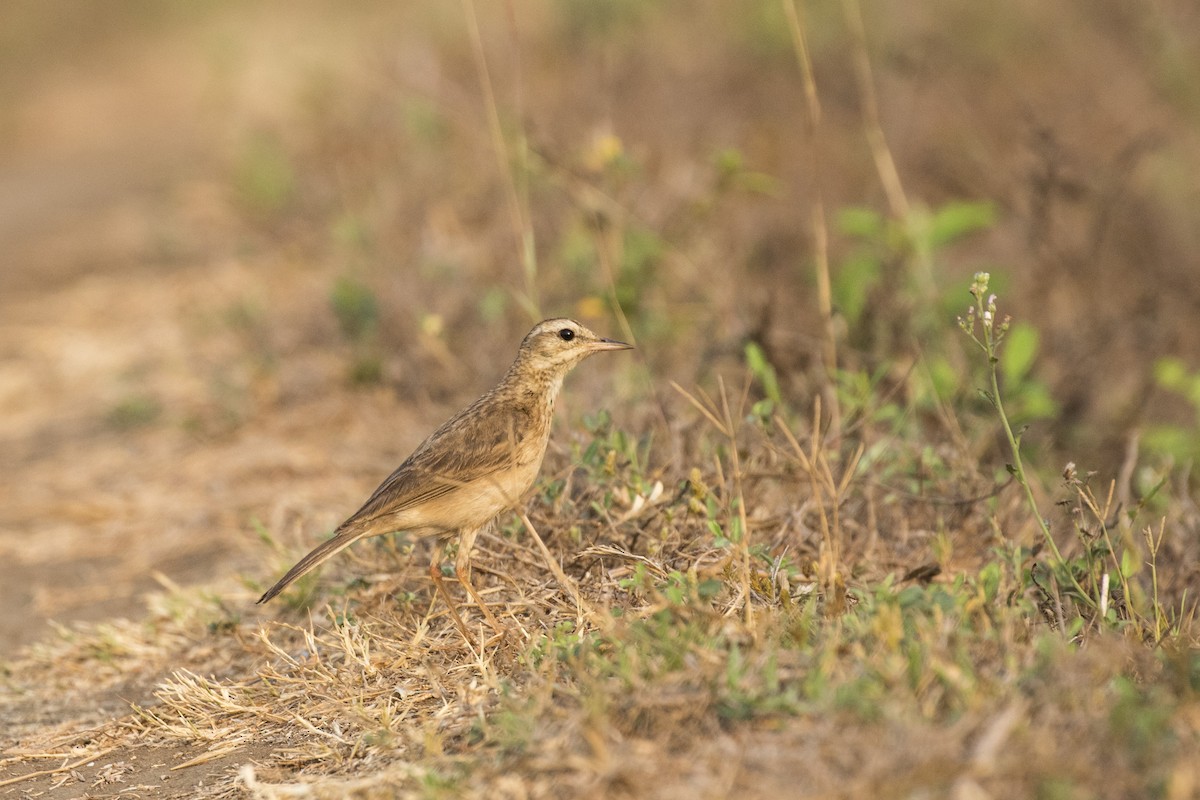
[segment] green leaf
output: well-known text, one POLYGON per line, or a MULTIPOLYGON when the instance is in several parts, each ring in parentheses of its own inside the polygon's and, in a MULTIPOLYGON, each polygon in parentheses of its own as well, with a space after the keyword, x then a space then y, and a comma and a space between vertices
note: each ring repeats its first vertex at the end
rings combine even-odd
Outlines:
POLYGON ((734 542, 740 542, 743 537, 743 528, 740 516, 734 515, 729 522, 729 531, 728 538, 734 542))
POLYGON ((1174 357, 1165 357, 1157 360, 1154 366, 1154 376, 1159 385, 1165 388, 1181 392, 1188 382, 1188 371, 1182 360, 1174 357))
POLYGON ((1001 576, 1001 572, 1000 565, 996 562, 988 562, 980 572, 979 579, 980 586, 983 590, 985 598, 990 602, 996 599, 1001 576))
POLYGON ((776 407, 776 403, 769 398, 756 401, 751 408, 751 418, 765 422, 769 422, 773 415, 776 407))
POLYGON ((980 229, 988 228, 994 223, 995 217, 994 206, 989 202, 952 202, 944 205, 936 210, 930 223, 928 233, 930 244, 935 247, 950 243, 980 229))
POLYGON ((943 356, 936 356, 929 359, 928 364, 930 381, 934 392, 939 398, 947 399, 957 392, 961 384, 961 374, 949 360, 943 356))
POLYGON ((884 231, 884 220, 881 214, 871 209, 862 207, 848 207, 838 212, 837 220, 838 228, 846 235, 864 240, 873 241, 878 240, 884 231))
POLYGON ((883 266, 879 259, 867 253, 859 253, 848 258, 838 264, 834 271, 833 282, 831 289, 834 304, 851 324, 857 324, 861 318, 870 291, 877 283, 883 266))
POLYGON ((1143 444, 1149 451, 1173 456, 1178 459, 1183 460, 1190 458, 1200 450, 1200 439, 1191 431, 1182 427, 1173 425, 1162 425, 1149 428, 1143 438, 1143 444))
POLYGON ((1037 355, 1040 337, 1036 328, 1028 323, 1017 323, 1010 328, 1000 355, 1000 372, 1008 381, 1017 382, 1024 380, 1028 374, 1037 355))
POLYGON ((330 303, 343 334, 348 341, 359 341, 375 331, 380 317, 377 298, 371 288, 354 278, 343 276, 336 279, 330 298, 330 303))
POLYGON ((767 398, 778 405, 782 405, 782 398, 775 371, 762 349, 756 342, 748 342, 745 347, 745 356, 749 370, 759 381, 767 398))
POLYGON ((483 319, 488 322, 496 322, 502 317, 507 307, 508 299, 508 293, 499 287, 493 286, 486 291, 479 302, 479 311, 483 319))
POLYGON ((750 171, 739 173, 737 184, 747 192, 774 197, 780 196, 783 191, 782 181, 775 177, 766 173, 750 171))
POLYGON ((239 198, 253 213, 266 216, 281 211, 293 200, 297 193, 297 177, 289 156, 282 142, 276 136, 258 135, 251 138, 245 145, 235 168, 233 179, 234 187, 239 198))
POLYGON ((1137 574, 1141 568, 1141 563, 1137 556, 1132 549, 1127 549, 1122 552, 1120 567, 1121 573, 1124 578, 1129 578, 1137 574))
POLYGON ((1022 387, 1020 393, 1016 399, 1017 414, 1025 421, 1052 418, 1058 414, 1058 404, 1050 394, 1048 389, 1042 382, 1029 382, 1022 387))
POLYGON ((713 160, 714 165, 721 176, 729 179, 744 169, 744 156, 737 148, 727 148, 721 150, 714 155, 713 160))

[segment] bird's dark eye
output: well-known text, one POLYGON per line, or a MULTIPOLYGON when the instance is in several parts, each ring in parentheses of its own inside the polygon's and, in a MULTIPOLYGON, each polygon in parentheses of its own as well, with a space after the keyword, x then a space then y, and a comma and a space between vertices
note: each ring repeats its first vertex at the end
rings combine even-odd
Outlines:
POLYGON ((572 329, 568 328, 564 328, 559 331, 559 335, 562 340, 567 341, 571 341, 575 337, 575 333, 572 329))

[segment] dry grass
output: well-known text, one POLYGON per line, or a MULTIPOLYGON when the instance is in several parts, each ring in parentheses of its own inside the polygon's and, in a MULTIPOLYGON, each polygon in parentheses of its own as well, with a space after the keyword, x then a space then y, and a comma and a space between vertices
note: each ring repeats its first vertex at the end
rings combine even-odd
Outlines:
MULTIPOLYGON (((1174 616, 1158 648, 1145 645, 1141 624, 1086 621, 1070 641, 1037 611, 1051 599, 1029 575, 1032 557, 1004 547, 971 547, 991 529, 1012 529, 1024 512, 1011 490, 962 510, 920 512, 925 501, 873 487, 857 446, 843 456, 792 423, 749 424, 725 396, 720 417, 696 397, 709 429, 685 448, 696 467, 647 468, 645 446, 602 424, 553 459, 527 519, 548 537, 570 588, 554 578, 520 519, 508 518, 479 544, 477 579, 509 633, 496 642, 476 613, 477 637, 465 642, 404 548, 360 546, 332 571, 360 576, 343 586, 326 571, 318 586, 285 594, 305 608, 277 611, 279 619, 241 620, 258 587, 209 593, 180 589, 157 596, 149 619, 68 633, 10 665, 6 681, 17 697, 42 698, 50 687, 70 699, 152 681, 153 695, 88 730, 38 731, 5 767, 25 771, 53 754, 78 766, 115 750, 181 747, 174 770, 225 761, 221 778, 192 797, 563 796, 907 796, 919 790, 959 797, 1064 791, 1114 797, 1147 791, 1188 798, 1197 778, 1192 754, 1200 742, 1195 621, 1174 616), (941 573, 921 583, 898 580, 941 529, 941 573), (862 528, 868 516, 886 535, 862 528)), ((1179 596, 1181 555, 1167 539, 1157 555, 1165 614, 1179 596)), ((948 479, 940 490, 959 494, 968 484, 948 479)))

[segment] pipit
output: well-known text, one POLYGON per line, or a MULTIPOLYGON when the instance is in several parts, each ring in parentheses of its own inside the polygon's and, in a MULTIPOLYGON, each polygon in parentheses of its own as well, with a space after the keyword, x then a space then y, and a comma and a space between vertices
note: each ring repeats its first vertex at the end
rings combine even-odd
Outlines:
POLYGON ((629 349, 631 345, 598 336, 571 319, 550 319, 537 324, 522 341, 515 360, 497 385, 430 435, 374 492, 363 506, 338 527, 333 536, 303 558, 257 601, 264 604, 281 592, 284 588, 360 538, 401 531, 414 535, 436 537, 430 565, 430 576, 463 633, 467 631, 442 581, 440 559, 445 540, 459 534, 456 576, 495 630, 502 629, 469 580, 469 554, 479 532, 500 513, 515 506, 537 477, 548 443, 555 402, 566 374, 585 358, 600 351, 629 349))

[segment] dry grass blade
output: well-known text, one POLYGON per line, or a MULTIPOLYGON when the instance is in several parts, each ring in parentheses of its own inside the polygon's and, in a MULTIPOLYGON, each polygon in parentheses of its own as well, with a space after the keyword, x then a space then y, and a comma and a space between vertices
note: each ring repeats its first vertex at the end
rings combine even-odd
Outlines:
POLYGON ((428 772, 414 765, 394 765, 379 773, 361 779, 325 781, 314 783, 301 783, 279 784, 267 783, 259 780, 255 768, 251 765, 246 765, 239 770, 239 779, 256 800, 288 800, 292 798, 321 798, 370 797, 381 796, 398 797, 421 796, 417 793, 396 793, 396 787, 424 779, 428 772))
POLYGON ((532 536, 548 567, 560 585, 570 593, 576 605, 577 612, 576 629, 582 632, 585 621, 589 621, 594 625, 603 630, 609 630, 612 626, 611 618, 600 612, 581 595, 575 583, 562 570, 553 555, 546 546, 540 535, 525 512, 521 512, 520 517, 525 529, 532 536))
POLYGON ((712 404, 710 399, 707 404, 702 402, 691 393, 686 390, 676 382, 672 381, 671 386, 686 399, 725 437, 730 437, 730 430, 720 420, 716 414, 715 404, 712 404))
POLYGON ((836 477, 823 442, 820 424, 820 401, 814 403, 813 426, 810 451, 806 452, 781 416, 775 415, 774 422, 791 447, 797 462, 809 480, 812 501, 816 508, 820 525, 822 547, 818 561, 823 592, 827 601, 826 612, 832 615, 840 614, 845 608, 845 582, 842 563, 843 539, 841 520, 841 508, 854 477, 864 450, 860 443, 843 468, 841 478, 836 477))
POLYGON ((864 130, 877 171, 893 214, 897 219, 906 220, 909 216, 910 206, 896 165, 881 125, 874 83, 874 79, 867 47, 865 28, 858 0, 842 0, 846 20, 853 36, 855 73, 860 93, 864 130))
POLYGON ((169 770, 174 771, 186 769, 217 760, 241 750, 245 743, 243 742, 237 742, 216 746, 207 752, 185 762, 172 766, 169 770))
MULTIPOLYGON (((515 238, 523 267, 524 295, 520 298, 533 320, 542 318, 537 289, 537 267, 533 228, 530 222, 527 204, 521 198, 505 138, 492 80, 483 46, 474 0, 462 0, 478 78, 484 97, 489 132, 505 192, 515 238)), ((527 149, 523 136, 518 151, 521 169, 526 168, 527 149)))
POLYGON ((832 283, 829 259, 829 237, 824 200, 823 177, 824 152, 820 142, 821 124, 821 108, 807 39, 795 0, 781 0, 789 31, 803 80, 810 170, 815 183, 815 195, 809 217, 813 235, 814 267, 817 289, 817 302, 823 325, 822 353, 824 372, 823 395, 831 411, 831 429, 837 436, 841 430, 841 411, 836 389, 836 374, 838 367, 838 339, 833 301, 832 283))
POLYGON ((40 770, 12 778, 0 780, 0 787, 9 786, 41 777, 69 772, 116 750, 116 746, 103 749, 53 769, 40 770))
POLYGON ((750 558, 750 534, 749 523, 746 511, 746 501, 743 489, 741 461, 738 451, 737 426, 730 409, 725 385, 723 379, 718 380, 721 402, 721 409, 724 421, 723 428, 727 433, 729 448, 729 456, 733 472, 733 503, 736 507, 736 513, 741 535, 736 540, 739 558, 740 588, 742 599, 743 620, 748 629, 753 629, 753 613, 750 558))
POLYGON ((610 557, 626 561, 644 564, 660 579, 666 578, 668 572, 660 562, 643 555, 632 553, 624 549, 611 545, 593 545, 580 553, 581 556, 592 556, 602 558, 610 557))

